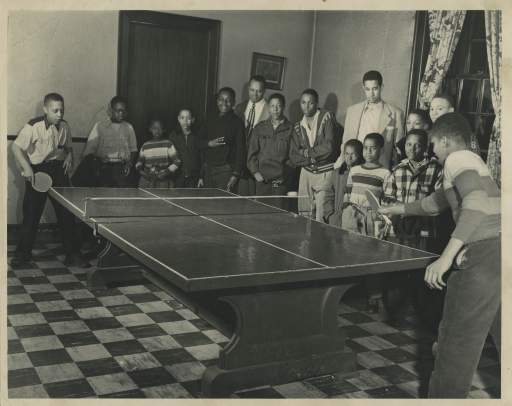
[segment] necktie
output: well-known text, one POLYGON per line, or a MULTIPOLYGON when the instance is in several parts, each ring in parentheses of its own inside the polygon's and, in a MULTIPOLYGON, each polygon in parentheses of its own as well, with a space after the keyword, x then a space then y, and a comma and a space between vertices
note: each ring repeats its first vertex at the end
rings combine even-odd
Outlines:
POLYGON ((247 128, 249 132, 249 134, 252 130, 254 125, 255 117, 255 103, 252 103, 251 110, 250 108, 249 114, 247 120, 247 128))

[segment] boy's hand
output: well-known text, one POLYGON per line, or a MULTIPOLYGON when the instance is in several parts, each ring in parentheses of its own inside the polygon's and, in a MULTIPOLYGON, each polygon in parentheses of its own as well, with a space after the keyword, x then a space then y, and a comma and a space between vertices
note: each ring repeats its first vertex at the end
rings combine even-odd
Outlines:
POLYGON ((208 146, 212 148, 213 148, 225 145, 226 143, 224 139, 224 137, 218 137, 218 138, 211 140, 208 142, 208 146))
POLYGON ((131 162, 128 161, 124 163, 123 172, 124 176, 128 176, 130 172, 131 168, 131 162))
POLYGON ((164 169, 157 172, 157 178, 160 180, 162 180, 168 177, 168 176, 171 172, 170 173, 169 169, 164 169))
POLYGON ((236 176, 232 175, 229 180, 226 187, 227 189, 227 191, 231 191, 231 190, 235 185, 238 179, 236 176))
POLYGON ((201 177, 198 181, 197 186, 197 188, 201 188, 204 187, 204 181, 201 177))
POLYGON ((442 256, 441 256, 427 267, 424 279, 427 285, 431 288, 442 290, 446 285, 442 278, 445 273, 450 269, 452 262, 447 260, 442 256))
POLYGON ((260 172, 256 172, 255 174, 254 172, 254 177, 257 182, 264 182, 264 179, 261 173, 260 172))
POLYGON ((73 166, 73 157, 72 153, 68 153, 63 163, 64 173, 66 176, 72 170, 73 166))
POLYGON ((401 215, 405 214, 404 204, 394 204, 396 205, 386 206, 381 206, 381 208, 377 211, 380 213, 389 216, 394 216, 401 215))
POLYGON ((28 167, 22 170, 21 174, 25 179, 26 181, 31 183, 32 184, 34 180, 34 174, 32 169, 29 165, 28 167))
POLYGON ((140 168, 139 173, 144 179, 150 179, 150 175, 143 169, 141 169, 140 168))

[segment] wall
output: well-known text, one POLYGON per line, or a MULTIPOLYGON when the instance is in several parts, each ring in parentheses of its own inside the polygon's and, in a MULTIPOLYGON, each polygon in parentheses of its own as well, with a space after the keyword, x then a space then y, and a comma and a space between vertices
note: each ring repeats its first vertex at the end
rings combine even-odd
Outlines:
MULTIPOLYGON (((8 21, 7 64, 8 85, 7 90, 7 126, 9 135, 15 135, 28 119, 42 114, 42 97, 53 90, 64 95, 66 106, 65 117, 71 125, 73 137, 86 137, 94 121, 106 115, 106 105, 115 92, 117 71, 117 49, 118 13, 113 11, 47 12, 18 11, 10 13, 8 21)), ((8 224, 18 223, 21 219, 21 200, 23 193, 23 182, 9 148, 8 151, 8 224)), ((45 212, 42 221, 53 221, 54 217, 51 210, 45 212)), ((81 151, 83 144, 75 144, 75 150, 81 151)))
POLYGON ((384 77, 383 99, 405 110, 409 78, 415 15, 414 11, 369 12, 365 11, 341 11, 339 12, 321 12, 317 14, 315 43, 313 61, 312 84, 318 91, 322 99, 321 104, 327 103, 328 107, 336 111, 337 118, 343 125, 347 107, 364 99, 361 83, 362 75, 369 70, 379 70, 384 77))
MULTIPOLYGON (((106 104, 116 91, 117 63, 118 11, 84 12, 12 12, 9 16, 8 39, 8 134, 15 135, 28 119, 42 113, 41 97, 52 90, 62 93, 66 101, 66 118, 70 123, 74 137, 86 137, 93 123, 105 115, 106 104)), ((303 88, 307 86, 309 71, 313 12, 253 12, 209 11, 191 12, 177 12, 175 13, 220 20, 222 25, 219 77, 219 86, 231 86, 236 90, 239 101, 246 97, 246 83, 250 75, 252 51, 287 56, 288 62, 283 93, 291 103, 291 118, 296 118, 298 111, 298 102, 292 103, 303 88)), ((8 152, 8 224, 18 223, 21 218, 21 199, 23 191, 23 181, 19 175, 10 152, 8 152)), ((45 214, 42 221, 52 221, 54 217, 50 209, 45 214)), ((79 143, 74 146, 79 152, 84 145, 79 143)))
MULTIPOLYGON (((218 86, 231 86, 236 90, 238 102, 246 97, 247 81, 250 75, 252 51, 288 57, 283 93, 288 101, 287 114, 293 121, 300 114, 298 99, 301 91, 309 85, 312 34, 315 28, 312 84, 320 93, 322 103, 337 111, 338 119, 343 122, 346 108, 363 97, 360 85, 361 75, 368 69, 379 69, 383 74, 385 82, 384 98, 405 109, 414 23, 414 12, 318 12, 314 26, 314 12, 292 11, 202 11, 186 12, 180 11, 175 13, 220 20, 222 24, 219 76, 218 86)), ((41 97, 52 90, 62 93, 66 101, 66 119, 70 122, 74 137, 86 137, 92 124, 105 115, 106 105, 116 90, 117 61, 118 11, 44 12, 20 11, 9 14, 8 41, 8 134, 14 135, 29 118, 41 114, 41 97)), ((8 224, 20 222, 23 183, 8 151, 8 224)), ((43 221, 53 221, 51 211, 46 213, 43 221)), ((75 148, 79 153, 84 144, 75 142, 75 148)))
MULTIPOLYGON (((284 87, 281 93, 286 97, 288 105, 285 112, 289 118, 293 120, 298 118, 298 96, 302 90, 308 86, 310 64, 313 12, 291 11, 211 11, 190 12, 176 12, 176 13, 222 21, 221 28, 221 43, 218 87, 229 86, 235 89, 238 102, 247 98, 247 82, 250 76, 252 53, 257 52, 287 57, 284 87)), ((274 90, 267 90, 266 96, 271 94, 274 90)))

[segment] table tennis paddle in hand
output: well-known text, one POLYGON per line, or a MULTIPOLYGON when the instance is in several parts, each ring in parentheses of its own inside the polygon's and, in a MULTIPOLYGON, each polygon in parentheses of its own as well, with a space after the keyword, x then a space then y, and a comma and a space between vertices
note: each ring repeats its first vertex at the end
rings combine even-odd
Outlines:
POLYGON ((44 172, 36 172, 34 175, 32 183, 32 188, 38 192, 43 193, 47 192, 51 187, 52 185, 52 180, 51 176, 44 172))
POLYGON ((391 220, 385 215, 381 213, 379 213, 379 209, 381 208, 380 202, 379 201, 373 192, 369 190, 365 191, 366 196, 371 208, 374 212, 379 214, 384 220, 386 223, 391 224, 391 220))

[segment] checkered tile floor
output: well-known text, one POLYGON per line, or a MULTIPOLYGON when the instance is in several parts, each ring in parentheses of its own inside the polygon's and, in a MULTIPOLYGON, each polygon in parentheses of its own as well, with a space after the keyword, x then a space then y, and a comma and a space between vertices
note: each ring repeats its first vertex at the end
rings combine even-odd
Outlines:
MULTIPOLYGON (((229 340, 172 297, 150 284, 123 287, 91 292, 85 286, 86 273, 82 269, 64 266, 59 244, 44 244, 35 249, 32 266, 21 269, 8 268, 8 383, 10 398, 65 398, 69 397, 144 398, 185 398, 200 397, 200 378, 206 367, 217 362, 219 350, 229 340)), ((339 307, 339 322, 348 331, 347 345, 357 353, 358 371, 348 376, 331 375, 270 387, 255 388, 233 394, 239 398, 407 398, 424 397, 433 361, 430 350, 433 338, 410 316, 410 326, 398 330, 363 312, 361 300, 353 293, 339 307)), ((495 349, 486 344, 470 396, 474 398, 500 398, 500 371, 495 349)), ((15 248, 8 246, 9 258, 15 248)))

